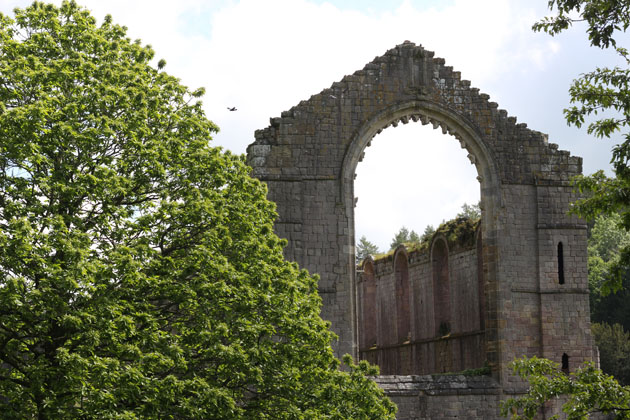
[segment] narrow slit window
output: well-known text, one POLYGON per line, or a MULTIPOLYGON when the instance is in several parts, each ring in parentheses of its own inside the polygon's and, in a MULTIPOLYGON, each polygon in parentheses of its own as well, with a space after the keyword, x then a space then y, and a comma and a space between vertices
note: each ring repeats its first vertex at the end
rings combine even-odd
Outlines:
POLYGON ((569 357, 565 352, 562 356, 561 364, 563 373, 564 372, 567 373, 569 372, 569 357))
POLYGON ((565 283, 564 272, 564 265, 563 250, 563 246, 562 242, 559 242, 558 245, 557 249, 558 267, 558 280, 561 285, 565 283))

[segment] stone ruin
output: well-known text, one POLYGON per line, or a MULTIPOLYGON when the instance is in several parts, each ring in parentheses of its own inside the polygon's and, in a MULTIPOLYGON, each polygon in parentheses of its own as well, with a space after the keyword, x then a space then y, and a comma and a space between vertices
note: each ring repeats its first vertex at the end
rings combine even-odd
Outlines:
POLYGON ((333 346, 338 357, 346 353, 381 365, 382 373, 376 380, 399 407, 398 419, 500 418, 498 408, 500 400, 524 392, 526 384, 512 374, 508 364, 517 357, 534 355, 554 360, 568 370, 597 357, 590 333, 587 273, 586 223, 567 212, 576 197, 569 180, 582 171, 582 160, 548 142, 547 136, 523 125, 483 94, 432 52, 407 41, 371 61, 365 67, 272 119, 269 127, 255 132, 255 142, 248 147, 248 162, 256 176, 268 185, 268 197, 278 205, 277 235, 287 239, 286 257, 321 277, 318 288, 323 301, 322 314, 339 337, 333 346), (456 138, 476 168, 480 185, 481 227, 475 229, 473 241, 464 247, 438 235, 424 251, 401 248, 383 261, 366 261, 358 271, 355 263, 354 196, 354 171, 374 136, 387 127, 411 122, 429 124, 456 138), (477 373, 471 376, 452 374, 460 371, 477 373))
POLYGON ((359 358, 379 366, 381 375, 416 375, 477 370, 481 373, 487 372, 484 341, 485 305, 482 265, 479 260, 481 245, 480 221, 460 218, 441 225, 430 241, 400 245, 392 253, 364 259, 358 271, 357 294, 359 358))

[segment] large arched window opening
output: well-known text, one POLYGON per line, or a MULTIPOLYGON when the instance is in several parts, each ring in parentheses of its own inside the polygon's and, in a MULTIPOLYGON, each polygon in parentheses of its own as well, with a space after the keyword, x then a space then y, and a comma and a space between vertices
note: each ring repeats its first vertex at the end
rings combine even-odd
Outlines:
POLYGON ((421 236, 429 225, 437 228, 443 221, 452 219, 462 211, 462 204, 474 205, 480 202, 480 187, 476 166, 471 164, 469 153, 461 148, 460 142, 452 136, 435 129, 430 125, 411 122, 387 128, 371 140, 355 170, 354 193, 356 204, 354 209, 355 245, 363 235, 383 253, 390 251, 393 237, 403 226, 421 236))
MULTIPOLYGON (((437 125, 414 123, 408 118, 409 124, 388 128, 373 138, 357 163, 353 186, 356 243, 364 248, 367 238, 379 251, 359 249, 360 253, 375 255, 376 281, 379 285, 376 300, 379 328, 374 349, 364 351, 368 332, 359 327, 360 358, 378 363, 382 374, 421 374, 480 367, 485 359, 483 337, 479 336, 480 313, 478 291, 478 263, 475 244, 476 230, 471 231, 472 240, 458 249, 457 261, 464 261, 457 269, 457 293, 453 296, 449 274, 449 259, 448 246, 444 238, 432 245, 433 236, 426 227, 430 225, 436 229, 445 221, 456 219, 463 211, 462 204, 468 204, 468 211, 480 202, 480 182, 475 159, 465 148, 466 143, 443 131, 433 130, 437 125), (466 337, 450 336, 452 328, 457 323, 451 312, 452 300, 464 297, 465 309, 458 311, 459 320, 466 319, 466 337), (403 225, 418 236, 406 238, 411 241, 396 249, 392 240, 403 225)), ((366 283, 359 285, 359 301, 367 298, 366 283)), ((370 306, 368 302, 359 302, 358 308, 370 306)), ((466 213, 476 220, 481 216, 466 213)), ((365 309, 358 317, 365 319, 365 309)), ((365 282, 365 271, 360 280, 365 282)))

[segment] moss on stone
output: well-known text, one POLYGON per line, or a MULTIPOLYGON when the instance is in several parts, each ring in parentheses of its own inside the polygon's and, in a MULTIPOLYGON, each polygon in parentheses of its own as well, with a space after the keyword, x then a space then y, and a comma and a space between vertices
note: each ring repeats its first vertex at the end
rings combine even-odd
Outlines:
MULTIPOLYGON (((420 242, 407 242, 403 243, 408 253, 428 253, 433 238, 437 235, 443 235, 446 239, 450 250, 470 248, 475 245, 475 240, 476 232, 481 222, 480 218, 471 219, 466 217, 459 217, 443 223, 438 227, 433 235, 425 240, 420 242)), ((396 249, 392 249, 386 253, 377 254, 372 256, 375 262, 390 259, 392 259, 396 249)))
POLYGON ((459 248, 468 248, 475 245, 475 237, 477 229, 480 223, 480 218, 471 219, 466 217, 459 217, 441 224, 438 228, 433 236, 441 234, 446 238, 448 245, 451 250, 459 248))

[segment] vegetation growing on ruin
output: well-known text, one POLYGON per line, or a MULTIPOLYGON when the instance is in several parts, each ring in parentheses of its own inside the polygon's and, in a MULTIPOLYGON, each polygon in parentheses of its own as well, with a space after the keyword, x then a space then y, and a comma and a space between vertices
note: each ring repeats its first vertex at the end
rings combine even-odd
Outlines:
MULTIPOLYGON (((436 229, 432 235, 424 237, 421 241, 416 241, 404 242, 399 245, 404 245, 408 253, 424 253, 428 252, 432 241, 435 236, 440 235, 445 237, 451 250, 471 248, 475 245, 476 233, 480 226, 482 220, 478 217, 473 219, 462 216, 443 223, 436 229)), ((374 261, 393 258, 396 248, 393 248, 390 252, 373 255, 374 261)))

